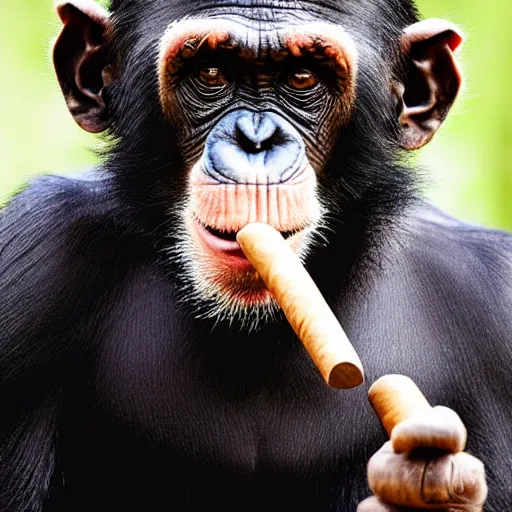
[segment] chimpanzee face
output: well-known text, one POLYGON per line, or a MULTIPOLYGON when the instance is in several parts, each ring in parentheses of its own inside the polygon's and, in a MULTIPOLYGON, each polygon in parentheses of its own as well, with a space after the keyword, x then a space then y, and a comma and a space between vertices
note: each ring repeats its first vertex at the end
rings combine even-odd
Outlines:
POLYGON ((201 297, 210 297, 233 314, 233 308, 241 311, 273 305, 271 297, 240 250, 235 238, 238 231, 251 222, 267 222, 281 232, 300 255, 304 254, 313 233, 321 222, 323 209, 317 195, 317 176, 323 172, 338 130, 348 119, 355 95, 357 55, 353 41, 347 34, 324 23, 313 23, 299 26, 284 18, 281 25, 255 23, 247 24, 236 17, 216 17, 210 18, 188 19, 169 27, 162 39, 159 57, 159 89, 162 108, 168 119, 179 127, 181 151, 189 178, 187 200, 183 218, 187 244, 179 250, 194 257, 183 260, 200 291, 201 297))
POLYGON ((133 145, 140 148, 142 139, 153 153, 167 154, 169 144, 180 157, 174 159, 185 184, 178 203, 169 204, 174 222, 172 242, 168 247, 169 257, 180 262, 188 297, 203 315, 248 321, 271 315, 275 307, 273 299, 236 243, 236 233, 250 222, 265 222, 278 229, 301 258, 306 259, 330 212, 340 208, 325 199, 321 181, 334 174, 363 176, 343 155, 354 154, 357 146, 362 163, 365 152, 385 159, 399 147, 413 149, 427 142, 443 119, 456 94, 460 79, 451 54, 461 41, 454 28, 446 22, 406 24, 415 21, 414 9, 406 2, 379 1, 365 2, 366 10, 349 2, 298 2, 280 1, 198 3, 189 9, 181 2, 147 2, 143 8, 135 1, 114 2, 112 18, 88 0, 76 6, 67 3, 59 9, 66 28, 56 46, 55 61, 61 84, 74 117, 85 128, 96 132, 108 127, 121 139, 136 139, 133 145), (144 129, 139 121, 137 133, 116 115, 116 108, 140 110, 140 96, 149 96, 144 129), (69 85, 70 55, 64 54, 62 41, 86 40, 73 57, 74 87, 69 85), (129 41, 121 52, 105 52, 104 47, 120 48, 119 40, 129 41), (172 133, 175 141, 164 141, 163 133, 172 133), (442 60, 446 64, 444 72, 433 64, 442 60), (378 31, 371 16, 381 16, 378 31))

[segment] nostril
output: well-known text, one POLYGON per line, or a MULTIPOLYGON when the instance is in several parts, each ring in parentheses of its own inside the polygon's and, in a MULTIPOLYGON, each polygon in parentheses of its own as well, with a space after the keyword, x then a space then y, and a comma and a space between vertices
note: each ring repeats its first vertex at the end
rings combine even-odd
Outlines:
POLYGON ((239 147, 245 152, 249 154, 255 154, 271 150, 277 142, 276 133, 275 131, 270 137, 263 140, 256 139, 256 140, 247 136, 241 128, 238 125, 236 128, 236 141, 239 147))
POLYGON ((278 142, 278 140, 282 138, 279 134, 280 130, 270 116, 263 114, 252 115, 244 114, 236 121, 235 128, 235 137, 241 149, 248 153, 253 154, 259 153, 271 150, 278 142))

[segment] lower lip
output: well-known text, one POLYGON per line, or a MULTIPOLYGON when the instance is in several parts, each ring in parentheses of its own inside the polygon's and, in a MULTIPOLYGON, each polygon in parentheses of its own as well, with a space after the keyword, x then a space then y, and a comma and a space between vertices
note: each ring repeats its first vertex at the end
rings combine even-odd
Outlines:
POLYGON ((218 261, 221 261, 231 268, 238 270, 249 270, 253 268, 251 264, 247 259, 245 255, 236 241, 225 240, 215 236, 199 223, 194 221, 194 227, 202 242, 206 245, 210 252, 215 252, 211 255, 218 261))

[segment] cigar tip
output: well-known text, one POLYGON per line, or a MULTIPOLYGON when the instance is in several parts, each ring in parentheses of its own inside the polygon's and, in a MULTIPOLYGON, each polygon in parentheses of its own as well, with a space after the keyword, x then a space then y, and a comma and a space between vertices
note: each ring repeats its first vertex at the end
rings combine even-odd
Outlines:
POLYGON ((328 381, 328 385, 333 388, 340 389, 347 389, 354 388, 364 383, 364 374, 361 366, 351 362, 342 362, 333 367, 329 375, 328 381))
POLYGON ((398 392, 402 390, 416 388, 414 381, 409 376, 398 374, 389 374, 381 377, 373 383, 368 392, 370 400, 375 396, 377 396, 383 392, 393 391, 398 392))

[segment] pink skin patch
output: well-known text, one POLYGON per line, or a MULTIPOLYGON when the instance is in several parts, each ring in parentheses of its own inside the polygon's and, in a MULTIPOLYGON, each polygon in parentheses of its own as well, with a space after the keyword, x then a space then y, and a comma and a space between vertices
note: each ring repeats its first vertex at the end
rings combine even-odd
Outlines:
POLYGON ((236 241, 225 240, 214 235, 203 226, 203 225, 196 221, 191 227, 196 231, 198 238, 203 246, 213 255, 215 253, 217 261, 221 261, 226 266, 236 271, 247 271, 251 269, 251 265, 246 258, 239 245, 236 241))
POLYGON ((311 166, 307 165, 303 171, 297 174, 296 178, 283 184, 260 185, 252 184, 220 184, 208 176, 203 172, 201 161, 192 168, 189 180, 189 193, 191 209, 196 219, 204 225, 222 231, 237 231, 249 223, 258 222, 268 223, 281 232, 296 231, 315 224, 319 219, 321 214, 318 201, 316 197, 316 175, 311 166))
POLYGON ((263 185, 249 184, 220 184, 205 174, 200 161, 192 170, 189 181, 189 193, 190 201, 186 216, 195 220, 190 226, 200 242, 206 249, 226 266, 233 269, 246 269, 248 263, 235 240, 227 240, 212 233, 208 228, 218 231, 234 234, 249 223, 258 222, 268 223, 279 231, 297 233, 287 239, 296 252, 300 249, 300 242, 305 237, 299 236, 301 231, 316 224, 321 216, 321 210, 315 193, 316 187, 316 176, 313 169, 309 165, 292 180, 284 184, 263 185))

